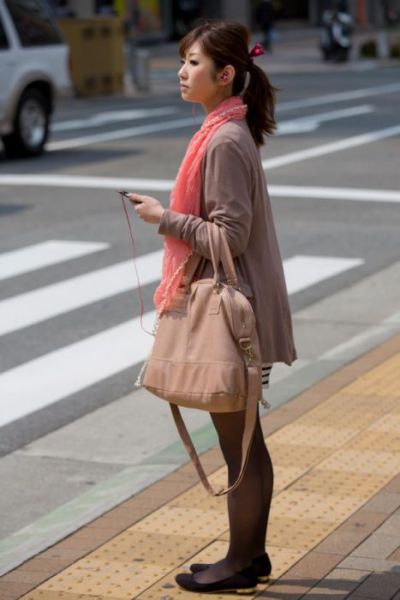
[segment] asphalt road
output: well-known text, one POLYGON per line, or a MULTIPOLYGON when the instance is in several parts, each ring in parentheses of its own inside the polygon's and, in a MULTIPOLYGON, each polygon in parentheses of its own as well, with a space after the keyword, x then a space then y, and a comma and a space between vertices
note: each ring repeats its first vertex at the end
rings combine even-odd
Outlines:
MULTIPOLYGON (((202 109, 182 103, 177 93, 153 98, 106 98, 72 101, 57 108, 48 153, 35 160, 8 161, 0 155, 0 408, 0 474, 7 490, 0 502, 0 537, 5 537, 127 467, 158 456, 177 439, 165 405, 136 391, 132 394, 134 381, 152 341, 139 327, 140 304, 126 223, 116 189, 124 187, 153 195, 167 205, 169 190, 191 133, 197 128, 202 109), (42 483, 28 499, 25 485, 27 478, 42 483)), ((318 379, 319 357, 367 331, 395 312, 399 282, 400 236, 400 66, 349 69, 272 75, 274 84, 280 88, 278 106, 279 132, 261 148, 294 315, 299 359, 296 370, 306 369, 318 379)), ((152 295, 157 284, 162 243, 155 226, 143 225, 131 212, 148 329, 153 323, 152 295)), ((203 431, 208 415, 188 417, 192 431, 203 431)), ((277 396, 280 381, 290 376, 289 369, 275 367, 277 396)))

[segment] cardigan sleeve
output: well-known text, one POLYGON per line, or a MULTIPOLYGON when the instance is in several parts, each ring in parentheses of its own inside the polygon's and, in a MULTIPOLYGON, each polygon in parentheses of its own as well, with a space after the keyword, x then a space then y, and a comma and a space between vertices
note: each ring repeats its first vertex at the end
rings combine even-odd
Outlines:
MULTIPOLYGON (((244 252, 248 244, 252 221, 251 178, 248 166, 245 163, 239 146, 233 141, 229 139, 223 139, 215 143, 211 143, 206 152, 203 173, 203 189, 205 208, 208 219, 224 229, 232 255, 237 256, 244 252)), ((159 226, 158 233, 183 240, 191 246, 195 252, 209 259, 211 258, 209 246, 206 222, 203 218, 192 215, 187 215, 167 209, 163 213, 159 226)))

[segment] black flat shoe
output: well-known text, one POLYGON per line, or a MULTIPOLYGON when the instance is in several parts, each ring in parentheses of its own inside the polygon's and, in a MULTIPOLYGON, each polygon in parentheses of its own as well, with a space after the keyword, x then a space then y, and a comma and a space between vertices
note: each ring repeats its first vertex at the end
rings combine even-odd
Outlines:
POLYGON ((189 591, 205 593, 220 592, 225 592, 243 594, 250 594, 255 593, 257 584, 257 577, 254 568, 251 566, 229 577, 219 581, 211 583, 200 583, 195 581, 192 573, 180 573, 175 578, 176 583, 182 588, 189 591))
MULTIPOLYGON (((258 582, 267 582, 271 573, 272 567, 268 554, 264 552, 264 554, 252 560, 252 567, 254 568, 257 578, 258 582)), ((210 567, 212 564, 202 563, 195 563, 189 566, 192 573, 196 573, 204 570, 210 567)))

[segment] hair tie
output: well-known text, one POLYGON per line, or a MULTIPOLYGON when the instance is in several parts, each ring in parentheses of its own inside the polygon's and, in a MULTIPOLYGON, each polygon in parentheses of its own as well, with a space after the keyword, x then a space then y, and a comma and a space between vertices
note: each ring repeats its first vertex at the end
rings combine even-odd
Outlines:
POLYGON ((259 56, 265 54, 265 50, 264 49, 260 43, 256 43, 254 47, 250 50, 249 54, 249 58, 251 59, 259 56))

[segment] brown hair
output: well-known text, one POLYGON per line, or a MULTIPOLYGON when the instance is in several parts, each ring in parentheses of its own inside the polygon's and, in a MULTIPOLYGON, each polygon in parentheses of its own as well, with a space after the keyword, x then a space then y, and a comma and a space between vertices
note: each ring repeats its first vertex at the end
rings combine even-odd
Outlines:
POLYGON ((236 74, 233 81, 232 94, 239 95, 244 89, 243 100, 248 107, 246 118, 250 131, 258 147, 264 144, 264 135, 271 135, 276 128, 275 113, 275 90, 264 71, 252 61, 249 55, 248 47, 250 36, 249 30, 242 24, 231 21, 216 21, 212 20, 201 23, 180 41, 179 52, 183 58, 188 50, 195 42, 200 42, 203 50, 214 62, 216 71, 220 70, 229 65, 234 66, 236 74), (244 90, 247 71, 250 76, 248 85, 244 90))

